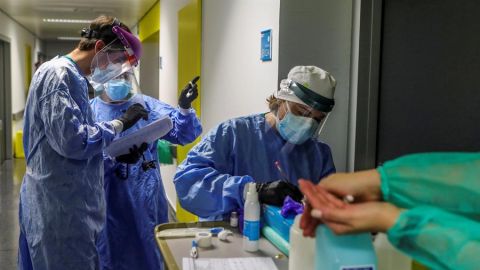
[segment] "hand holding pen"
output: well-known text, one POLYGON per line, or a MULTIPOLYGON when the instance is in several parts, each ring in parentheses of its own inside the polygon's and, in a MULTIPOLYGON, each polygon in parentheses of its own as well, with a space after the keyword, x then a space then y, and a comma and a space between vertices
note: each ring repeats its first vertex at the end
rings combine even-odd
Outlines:
POLYGON ((186 97, 189 98, 194 94, 194 89, 198 88, 197 87, 196 83, 200 78, 200 76, 198 76, 194 77, 189 83, 188 82, 189 88, 187 92, 186 97))
POLYGON ((281 177, 280 180, 287 182, 289 182, 288 177, 284 171, 283 170, 280 164, 280 161, 278 160, 274 162, 275 166, 279 172, 281 177))
POLYGON ((198 76, 196 76, 189 82, 187 84, 180 93, 178 103, 180 108, 185 109, 190 109, 191 107, 192 102, 198 97, 198 88, 196 82, 201 78, 198 76))

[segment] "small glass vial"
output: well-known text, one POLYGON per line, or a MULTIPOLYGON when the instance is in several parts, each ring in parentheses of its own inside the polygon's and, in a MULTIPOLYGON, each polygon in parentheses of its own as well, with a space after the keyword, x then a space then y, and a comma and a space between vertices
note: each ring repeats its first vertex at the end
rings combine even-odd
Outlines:
POLYGON ((232 213, 231 211, 230 220, 230 226, 233 227, 237 227, 238 225, 238 217, 237 212, 233 211, 232 213))

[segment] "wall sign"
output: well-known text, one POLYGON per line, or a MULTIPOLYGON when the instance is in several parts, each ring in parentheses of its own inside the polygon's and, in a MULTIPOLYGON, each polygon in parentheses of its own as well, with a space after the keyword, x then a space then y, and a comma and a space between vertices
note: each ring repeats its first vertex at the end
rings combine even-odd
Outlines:
POLYGON ((266 61, 270 61, 272 60, 271 33, 271 29, 267 29, 269 30, 262 31, 261 34, 261 60, 265 62, 266 61))

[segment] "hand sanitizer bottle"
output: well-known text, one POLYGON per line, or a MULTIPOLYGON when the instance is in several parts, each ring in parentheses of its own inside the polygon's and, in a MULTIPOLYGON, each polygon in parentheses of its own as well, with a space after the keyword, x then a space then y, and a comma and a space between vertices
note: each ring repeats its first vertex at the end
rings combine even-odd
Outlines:
POLYGON ((335 235, 326 225, 319 225, 316 230, 316 246, 315 269, 318 270, 377 270, 377 260, 373 246, 371 234, 367 233, 348 235, 335 235))
POLYGON ((253 252, 257 251, 259 247, 260 229, 260 205, 258 199, 258 195, 255 183, 248 183, 248 190, 244 206, 244 225, 243 230, 244 236, 243 243, 243 247, 245 251, 253 252))
POLYGON ((298 214, 295 218, 293 226, 290 229, 290 237, 289 241, 290 245, 289 258, 289 270, 309 270, 314 269, 315 249, 315 239, 313 238, 303 236, 303 231, 301 230, 299 225, 302 214, 298 214))

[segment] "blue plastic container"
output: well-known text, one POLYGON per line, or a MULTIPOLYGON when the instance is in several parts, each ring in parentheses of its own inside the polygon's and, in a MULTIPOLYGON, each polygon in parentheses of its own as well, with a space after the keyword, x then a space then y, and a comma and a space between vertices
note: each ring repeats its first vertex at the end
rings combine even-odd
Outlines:
POLYGON ((262 216, 262 220, 265 225, 269 226, 280 236, 286 241, 289 242, 290 229, 294 221, 294 217, 284 218, 281 214, 281 208, 271 205, 263 204, 262 209, 263 211, 262 216))
POLYGON ((318 270, 377 270, 377 260, 373 246, 371 235, 367 233, 351 235, 336 236, 329 228, 324 225, 319 225, 316 230, 316 246, 315 269, 318 270))

